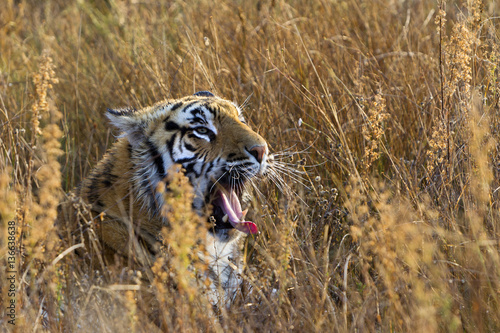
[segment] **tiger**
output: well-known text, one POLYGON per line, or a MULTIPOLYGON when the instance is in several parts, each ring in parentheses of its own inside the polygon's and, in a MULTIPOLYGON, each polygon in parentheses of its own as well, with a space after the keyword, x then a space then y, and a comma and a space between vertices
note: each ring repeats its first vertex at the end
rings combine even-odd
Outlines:
POLYGON ((248 209, 243 209, 252 200, 245 184, 257 177, 265 177, 268 168, 273 159, 265 139, 249 127, 238 105, 207 91, 200 91, 193 95, 159 102, 151 106, 137 110, 133 108, 107 109, 106 116, 121 133, 116 141, 90 173, 73 192, 74 196, 80 198, 89 208, 98 228, 97 236, 107 251, 124 256, 130 255, 130 248, 134 248, 133 256, 142 264, 151 266, 159 252, 161 229, 176 221, 167 221, 160 213, 164 205, 164 197, 157 189, 173 165, 180 165, 194 192, 192 207, 194 211, 208 219, 204 260, 208 267, 210 283, 209 302, 215 306, 229 306, 242 284, 241 272, 242 268, 242 240, 248 235, 254 235, 259 232, 256 223, 246 220, 248 209), (132 228, 134 232, 134 247, 130 246, 132 228), (132 215, 124 217, 124 213, 132 215))

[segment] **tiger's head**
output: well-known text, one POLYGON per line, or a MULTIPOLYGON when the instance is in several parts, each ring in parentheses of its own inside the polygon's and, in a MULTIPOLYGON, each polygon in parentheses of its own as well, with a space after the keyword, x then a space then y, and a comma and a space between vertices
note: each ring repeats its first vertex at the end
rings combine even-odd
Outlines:
POLYGON ((168 100, 138 111, 132 109, 108 110, 107 117, 123 132, 122 136, 128 138, 131 157, 135 166, 131 177, 132 185, 143 205, 152 211, 159 212, 164 198, 154 190, 159 182, 164 179, 170 167, 175 164, 181 164, 194 189, 195 196, 193 206, 201 214, 206 212, 208 207, 213 206, 212 215, 215 219, 214 229, 235 229, 248 234, 257 233, 257 227, 253 222, 245 221, 246 210, 242 210, 242 201, 246 201, 246 185, 249 180, 256 176, 265 174, 270 160, 268 146, 265 140, 247 125, 240 109, 236 104, 215 96, 209 92, 199 92, 194 95, 175 100, 168 100))

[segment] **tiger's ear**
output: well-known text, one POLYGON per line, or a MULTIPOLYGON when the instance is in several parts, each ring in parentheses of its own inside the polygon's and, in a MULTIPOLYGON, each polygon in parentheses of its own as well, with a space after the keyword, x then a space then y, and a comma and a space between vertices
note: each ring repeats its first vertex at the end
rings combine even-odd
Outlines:
POLYGON ((144 141, 145 137, 144 128, 145 130, 145 124, 142 118, 134 114, 136 111, 136 109, 130 108, 116 109, 112 109, 108 108, 106 114, 107 118, 110 119, 111 123, 121 131, 122 131, 121 137, 127 137, 129 141, 133 146, 137 146, 144 141))
POLYGON ((207 97, 215 97, 214 94, 208 91, 199 91, 194 94, 194 96, 207 97))

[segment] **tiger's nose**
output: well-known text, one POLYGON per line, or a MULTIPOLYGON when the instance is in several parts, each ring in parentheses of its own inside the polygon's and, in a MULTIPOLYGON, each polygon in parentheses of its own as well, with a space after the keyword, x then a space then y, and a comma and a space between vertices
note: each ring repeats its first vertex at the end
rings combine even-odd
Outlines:
POLYGON ((263 160, 266 153, 267 147, 263 145, 256 145, 258 146, 253 146, 253 147, 249 149, 249 153, 257 160, 259 164, 261 164, 263 160))

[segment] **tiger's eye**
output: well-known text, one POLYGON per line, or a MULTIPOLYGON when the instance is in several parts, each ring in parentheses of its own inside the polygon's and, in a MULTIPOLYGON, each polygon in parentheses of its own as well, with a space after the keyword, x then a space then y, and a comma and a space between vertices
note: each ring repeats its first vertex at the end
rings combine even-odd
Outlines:
POLYGON ((195 131, 200 134, 206 134, 210 131, 207 128, 203 127, 199 127, 195 128, 195 131))

